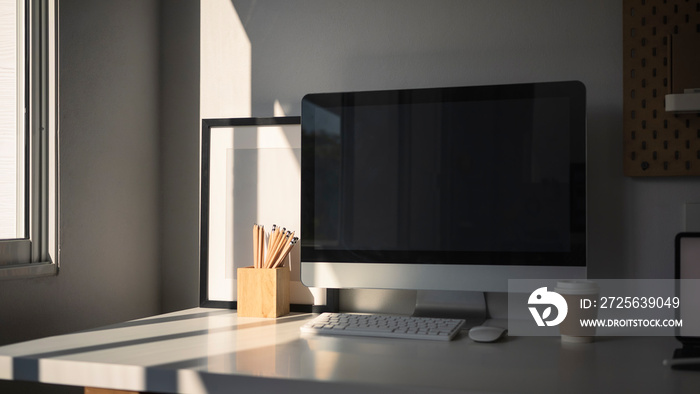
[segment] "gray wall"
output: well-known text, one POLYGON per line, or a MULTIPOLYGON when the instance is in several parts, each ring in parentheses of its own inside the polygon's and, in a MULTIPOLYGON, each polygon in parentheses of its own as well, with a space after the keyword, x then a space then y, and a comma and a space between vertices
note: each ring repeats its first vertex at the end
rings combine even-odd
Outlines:
MULTIPOLYGON (((60 271, 58 276, 34 279, 4 281, 0 283, 0 344, 65 333, 155 314, 160 311, 159 232, 158 210, 159 202, 158 43, 158 0, 122 1, 60 0, 60 93, 60 228, 61 234, 60 271)), ((55 392, 56 387, 6 382, 0 382, 0 392, 55 392)))
MULTIPOLYGON (((252 56, 251 91, 253 116, 271 116, 277 100, 287 115, 299 115, 301 97, 310 92, 488 84, 575 79, 584 82, 588 88, 589 276, 596 278, 670 278, 673 274, 673 236, 684 229, 684 202, 700 202, 700 185, 695 178, 641 179, 623 177, 622 169, 622 3, 609 1, 504 0, 496 2, 455 0, 415 1, 399 0, 335 2, 321 0, 269 1, 231 0, 251 42, 252 56)), ((170 247, 179 249, 163 266, 164 287, 163 304, 168 311, 197 305, 197 283, 188 278, 196 273, 197 236, 187 215, 198 209, 190 193, 197 184, 188 174, 177 194, 164 196, 165 206, 178 207, 168 212, 174 216, 168 219, 179 230, 164 229, 162 253, 170 247)), ((193 146, 191 131, 180 136, 187 139, 169 142, 181 147, 177 161, 191 163, 199 157, 198 146, 193 146)), ((366 292, 362 295, 354 295, 350 306, 362 306, 376 295, 366 292)), ((172 171, 169 165, 163 169, 163 180, 173 183, 182 171, 172 171)), ((391 301, 374 303, 396 305, 396 294, 391 294, 391 301)))
POLYGON ((35 279, 3 281, 0 285, 0 343, 8 343, 31 338, 68 332, 152 314, 159 312, 158 229, 158 156, 157 1, 115 1, 63 0, 60 9, 60 172, 60 230, 61 234, 60 271, 58 276, 35 279))
POLYGON ((275 99, 280 102, 287 115, 300 115, 300 97, 310 92, 488 84, 576 79, 585 83, 588 90, 589 276, 600 278, 632 277, 651 278, 670 278, 673 274, 673 236, 683 229, 684 202, 700 200, 700 185, 695 178, 663 179, 635 179, 622 176, 622 5, 619 1, 568 1, 544 0, 522 2, 516 0, 486 1, 440 0, 433 1, 363 0, 340 2, 316 0, 283 1, 273 0, 263 2, 233 0, 252 44, 252 116, 271 116, 275 99))
POLYGON ((38 279, 4 281, 0 286, 0 316, 5 316, 0 327, 0 342, 6 343, 29 338, 68 332, 158 312, 159 282, 157 244, 158 169, 157 60, 156 1, 116 1, 104 2, 65 0, 61 2, 60 61, 60 132, 61 208, 60 215, 62 242, 60 254, 61 269, 58 276, 38 279))
POLYGON ((160 23, 160 149, 160 202, 160 218, 161 306, 163 311, 172 311, 198 306, 199 300, 199 198, 200 100, 200 2, 192 0, 162 0, 160 23))

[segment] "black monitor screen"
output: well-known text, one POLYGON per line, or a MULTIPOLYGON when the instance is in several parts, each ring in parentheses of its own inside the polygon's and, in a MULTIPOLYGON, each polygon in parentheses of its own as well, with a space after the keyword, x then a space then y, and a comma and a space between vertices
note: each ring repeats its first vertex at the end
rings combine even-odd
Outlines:
POLYGON ((366 92, 309 94, 302 103, 302 261, 400 262, 585 266, 585 88, 578 82, 551 83, 366 92))

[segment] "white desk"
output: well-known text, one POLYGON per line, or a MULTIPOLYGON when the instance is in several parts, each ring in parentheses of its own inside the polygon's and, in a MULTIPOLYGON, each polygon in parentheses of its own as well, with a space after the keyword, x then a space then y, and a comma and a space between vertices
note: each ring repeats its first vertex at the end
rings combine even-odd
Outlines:
POLYGON ((599 338, 598 342, 567 348, 555 337, 519 337, 492 344, 480 344, 470 341, 464 333, 454 341, 446 342, 369 338, 301 337, 298 329, 311 315, 292 315, 278 319, 238 318, 235 311, 197 308, 83 332, 42 339, 0 347, 0 378, 139 391, 210 393, 228 392, 330 393, 481 392, 612 392, 697 393, 700 389, 700 372, 670 370, 660 364, 663 359, 669 357, 678 345, 674 338, 599 338))

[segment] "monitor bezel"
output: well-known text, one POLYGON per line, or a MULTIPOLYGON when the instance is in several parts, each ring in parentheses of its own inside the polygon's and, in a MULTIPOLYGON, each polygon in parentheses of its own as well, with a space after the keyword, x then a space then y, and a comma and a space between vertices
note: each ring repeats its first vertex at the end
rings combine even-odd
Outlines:
MULTIPOLYGON (((586 87, 579 81, 480 86, 327 93, 307 94, 302 101, 302 239, 301 250, 302 282, 310 286, 363 288, 445 288, 444 282, 452 276, 479 278, 490 272, 492 277, 535 278, 581 278, 586 276, 586 171, 585 167, 586 149, 586 123, 586 87), (352 105, 377 105, 391 103, 417 103, 445 101, 497 100, 541 97, 568 97, 570 107, 570 132, 573 137, 570 144, 570 161, 580 160, 578 167, 579 174, 572 174, 572 182, 577 182, 571 188, 583 202, 582 218, 577 218, 579 225, 571 234, 576 250, 567 253, 519 252, 466 252, 418 251, 337 250, 318 249, 313 247, 313 233, 309 211, 313 209, 313 197, 314 179, 307 174, 313 173, 314 162, 310 162, 309 151, 313 151, 313 138, 309 138, 313 131, 306 126, 313 116, 310 106, 317 106, 326 109, 352 105), (394 265, 405 266, 402 278, 395 280, 393 285, 375 283, 363 274, 354 279, 353 272, 360 268, 367 272, 382 272, 386 269, 394 270, 394 265), (425 284, 421 278, 428 268, 444 272, 442 284, 425 284)), ((484 288, 494 288, 494 283, 483 283, 478 280, 469 284, 456 283, 446 287, 480 290, 484 288)), ((499 279, 497 287, 503 287, 503 281, 499 279)))

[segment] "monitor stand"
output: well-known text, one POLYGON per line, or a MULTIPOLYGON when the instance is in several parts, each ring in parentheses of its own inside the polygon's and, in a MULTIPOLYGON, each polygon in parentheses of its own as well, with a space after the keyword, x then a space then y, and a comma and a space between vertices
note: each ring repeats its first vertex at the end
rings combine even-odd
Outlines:
POLYGON ((457 318, 466 319, 466 327, 472 327, 481 325, 487 320, 487 311, 485 293, 477 291, 457 291, 435 290, 417 290, 415 310, 413 316, 430 317, 457 318))

